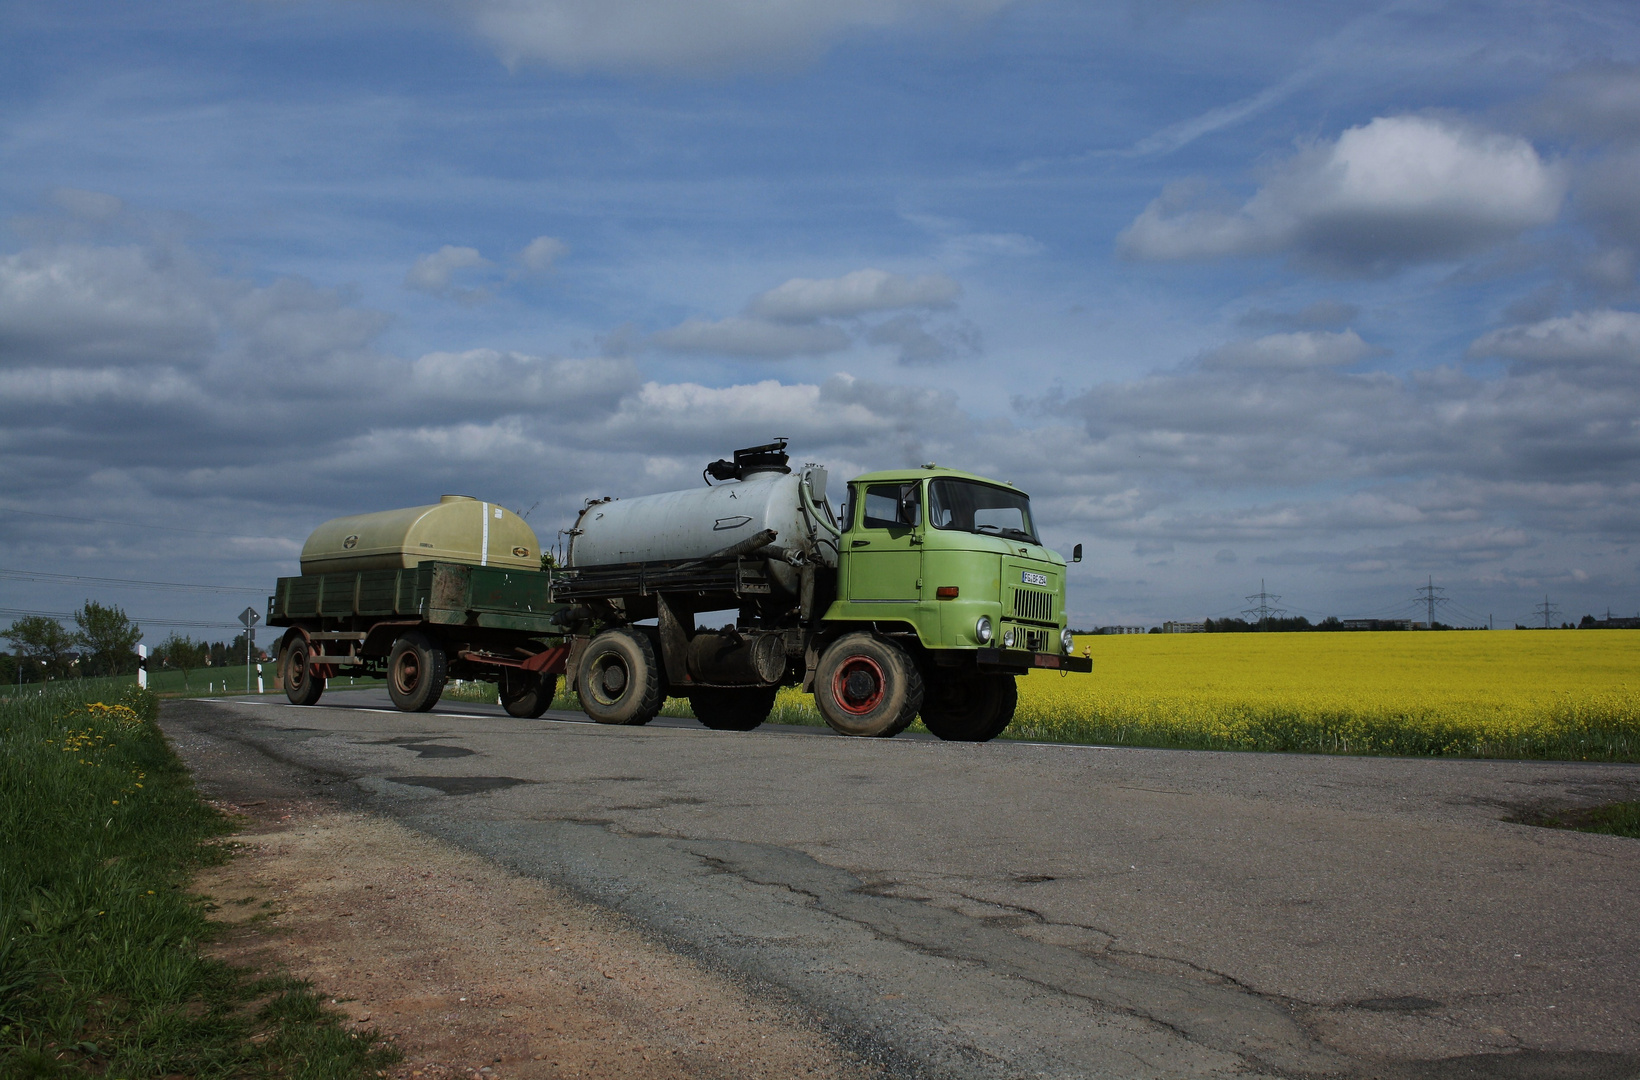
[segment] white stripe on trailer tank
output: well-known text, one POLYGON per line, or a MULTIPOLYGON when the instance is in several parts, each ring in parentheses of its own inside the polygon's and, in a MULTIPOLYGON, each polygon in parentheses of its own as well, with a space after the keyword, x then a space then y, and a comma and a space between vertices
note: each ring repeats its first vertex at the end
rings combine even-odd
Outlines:
POLYGON ((490 528, 489 504, 485 501, 482 505, 482 518, 483 522, 481 548, 481 566, 487 566, 490 528))

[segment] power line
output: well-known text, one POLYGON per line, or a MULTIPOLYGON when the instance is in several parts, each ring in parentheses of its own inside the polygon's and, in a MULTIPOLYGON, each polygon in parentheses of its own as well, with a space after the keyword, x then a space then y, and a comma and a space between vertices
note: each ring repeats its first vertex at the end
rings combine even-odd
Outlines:
POLYGON ((266 593, 267 589, 263 587, 243 587, 181 583, 63 574, 35 571, 13 570, 0 568, 0 578, 56 583, 88 583, 101 586, 154 590, 168 589, 217 592, 266 593))
POLYGON ((1259 593, 1243 597, 1249 604, 1256 599, 1259 603, 1255 606, 1242 610, 1243 615, 1256 615, 1260 628, 1265 628, 1269 619, 1273 616, 1279 617, 1286 614, 1285 609, 1272 606, 1272 602, 1279 602, 1280 596, 1267 593, 1264 580, 1261 578, 1261 588, 1259 593))
POLYGON ((1449 603, 1448 599, 1438 594, 1445 591, 1443 587, 1437 587, 1433 586, 1431 574, 1426 585, 1415 590, 1418 594, 1418 600, 1413 602, 1421 602, 1425 604, 1427 609, 1426 620, 1426 628, 1433 630, 1435 626, 1435 614, 1437 605, 1449 603))
MULTIPOLYGON (((241 625, 225 623, 220 624, 193 620, 146 619, 132 619, 133 624, 146 624, 152 626, 186 628, 215 628, 239 630, 245 629, 241 625)), ((61 620, 74 620, 75 612, 59 612, 0 607, 0 616, 23 617, 43 617, 61 620)))
POLYGON ((275 537, 244 533, 234 533, 186 528, 182 527, 83 517, 28 510, 7 506, 0 506, 0 512, 12 513, 26 516, 127 527, 142 528, 199 535, 246 539, 289 540, 289 537, 275 537))

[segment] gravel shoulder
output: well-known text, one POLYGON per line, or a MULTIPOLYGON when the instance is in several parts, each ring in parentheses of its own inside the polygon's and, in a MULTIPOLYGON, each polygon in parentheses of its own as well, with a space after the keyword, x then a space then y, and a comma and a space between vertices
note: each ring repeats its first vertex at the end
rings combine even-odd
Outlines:
POLYGON ((229 961, 282 969, 310 981, 362 1031, 373 1029, 404 1052, 395 1080, 542 1080, 586 1076, 620 1080, 788 1076, 851 1080, 880 1074, 822 1030, 814 1019, 658 943, 627 919, 379 815, 345 809, 334 799, 311 793, 312 779, 235 746, 189 736, 176 740, 202 788, 226 811, 244 817, 240 856, 197 877, 194 890, 217 906, 214 917, 231 928, 214 952, 229 961))

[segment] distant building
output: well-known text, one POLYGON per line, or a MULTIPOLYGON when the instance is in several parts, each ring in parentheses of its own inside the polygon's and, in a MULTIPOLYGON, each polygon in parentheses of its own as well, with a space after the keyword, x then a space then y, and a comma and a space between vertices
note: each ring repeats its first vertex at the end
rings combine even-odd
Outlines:
POLYGON ((1103 635, 1132 634, 1143 634, 1147 633, 1146 628, 1139 626, 1107 626, 1098 628, 1097 633, 1103 635))
POLYGON ((1347 631, 1376 631, 1409 630, 1413 629, 1414 623, 1408 619, 1344 619, 1342 623, 1342 628, 1347 631))
POLYGON ((1167 621, 1162 624, 1162 633, 1202 633, 1206 632, 1205 622, 1187 622, 1167 621))
POLYGON ((1585 615, 1578 628, 1591 629, 1640 629, 1640 616, 1634 617, 1612 617, 1609 612, 1605 619, 1596 619, 1585 615))

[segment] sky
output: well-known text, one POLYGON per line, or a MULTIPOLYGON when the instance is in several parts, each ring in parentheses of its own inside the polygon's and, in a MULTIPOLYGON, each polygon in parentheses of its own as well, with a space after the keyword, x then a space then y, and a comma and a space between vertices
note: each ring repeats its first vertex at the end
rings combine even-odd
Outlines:
POLYGON ((1624 2, 1437 3, 1061 2, 1049 0, 153 0, 145 2, 0 3, 0 624, 22 611, 69 612, 87 599, 121 604, 155 643, 173 629, 215 637, 291 573, 306 534, 327 518, 469 494, 518 509, 550 545, 586 499, 696 486, 705 462, 777 435, 837 478, 932 461, 1013 482, 1030 494, 1046 543, 1087 553, 1069 577, 1073 626, 1235 617, 1262 586, 1305 617, 1413 617, 1418 586, 1443 588, 1442 622, 1530 624, 1546 599, 1559 621, 1640 609, 1640 6, 1624 2))

